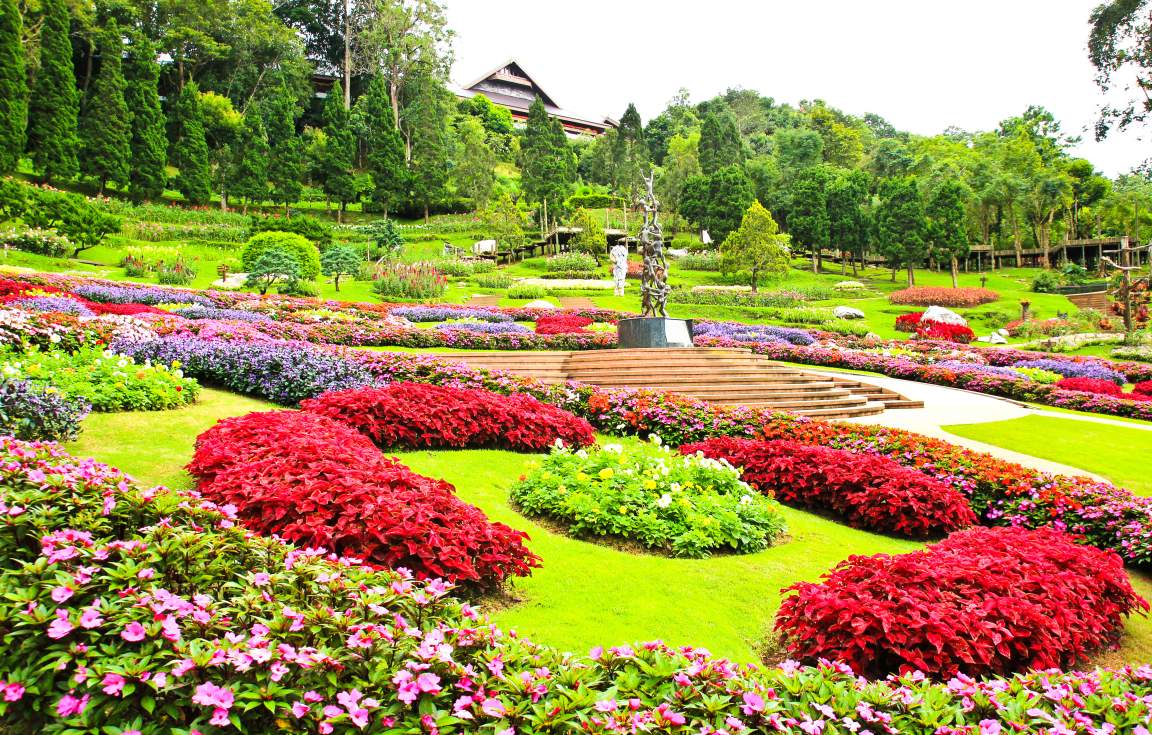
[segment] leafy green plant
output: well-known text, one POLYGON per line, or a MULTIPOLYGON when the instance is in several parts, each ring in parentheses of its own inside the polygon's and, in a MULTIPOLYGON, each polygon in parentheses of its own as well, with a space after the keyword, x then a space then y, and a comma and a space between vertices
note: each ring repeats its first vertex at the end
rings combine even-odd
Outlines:
POLYGON ((514 299, 540 299, 546 297, 548 292, 545 287, 537 285, 521 284, 517 283, 507 290, 507 297, 514 299))
POLYGON ((694 456, 680 457, 657 443, 633 446, 610 445, 591 451, 558 447, 535 469, 512 487, 511 498, 527 515, 545 517, 564 523, 577 537, 609 537, 629 541, 670 555, 700 558, 717 551, 751 553, 771 546, 786 531, 779 505, 740 481, 740 471, 723 461, 694 456))
POLYGON ((253 270, 258 260, 265 254, 273 250, 280 250, 296 260, 299 270, 298 278, 311 281, 319 276, 321 269, 319 251, 307 238, 299 234, 277 231, 269 231, 256 234, 248 240, 241 255, 241 259, 246 270, 253 270))
POLYGON ((443 273, 430 263, 403 264, 399 263, 384 263, 379 265, 373 275, 373 289, 380 296, 386 298, 413 299, 430 299, 442 296, 447 287, 447 281, 443 273))
POLYGON ((5 248, 11 248, 50 257, 63 257, 69 254, 75 247, 70 240, 53 229, 22 228, 0 232, 0 243, 5 248))
POLYGON ((0 373, 7 379, 22 380, 44 387, 51 387, 68 397, 87 400, 95 411, 158 410, 172 409, 196 402, 201 387, 195 380, 184 376, 179 364, 137 364, 133 358, 95 347, 82 347, 75 352, 31 350, 22 354, 9 349, 0 352, 0 373))
POLYGON ((246 282, 247 286, 259 289, 261 294, 266 294, 269 288, 278 283, 282 283, 289 286, 300 280, 300 268, 298 260, 282 249, 273 249, 261 254, 249 270, 246 282))
POLYGON ((477 287, 488 289, 508 289, 514 284, 514 280, 512 276, 502 273, 491 273, 489 274, 481 274, 473 278, 473 281, 477 287))
POLYGON ((496 264, 488 260, 471 260, 443 259, 434 262, 435 267, 447 276, 458 278, 465 278, 480 274, 496 272, 496 264))
POLYGON ((704 251, 706 252, 692 253, 679 258, 674 263, 674 267, 682 270, 693 271, 711 271, 718 272, 721 268, 721 259, 719 253, 715 251, 704 251))
POLYGON ((583 252, 569 252, 552 256, 545 259, 545 270, 550 273, 573 272, 594 272, 598 266, 596 259, 591 255, 583 252))

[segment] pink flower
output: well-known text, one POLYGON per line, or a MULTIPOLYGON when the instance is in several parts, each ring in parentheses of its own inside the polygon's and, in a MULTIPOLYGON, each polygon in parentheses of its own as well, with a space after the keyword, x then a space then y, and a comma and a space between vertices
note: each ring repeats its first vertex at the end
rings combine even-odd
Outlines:
POLYGON ((8 702, 15 702, 20 700, 24 695, 25 691, 25 687, 19 683, 9 682, 3 688, 3 701, 8 702))
POLYGON ((441 688, 439 684, 440 679, 437 675, 430 673, 423 673, 418 676, 416 680, 416 685, 421 693, 430 693, 434 694, 440 692, 441 688))
POLYGON ((995 720, 986 719, 979 722, 980 731, 980 735, 998 735, 1001 731, 1001 724, 995 720))
POLYGON ((57 713, 59 717, 66 718, 76 714, 82 714, 87 705, 90 696, 85 695, 78 699, 69 694, 65 694, 60 700, 57 705, 57 713))
POLYGON ((51 597, 53 601, 59 604, 64 602, 74 595, 74 590, 69 587, 64 586, 60 586, 53 589, 51 593, 51 597))
POLYGON ((234 696, 230 689, 217 686, 209 682, 205 682, 197 687, 192 699, 193 703, 205 706, 212 706, 226 710, 230 708, 234 702, 234 696))
POLYGON ((258 572, 253 575, 252 583, 257 586, 267 586, 270 582, 270 575, 265 572, 258 572))
POLYGON ((132 642, 138 642, 143 640, 146 636, 146 631, 140 623, 133 622, 128 624, 120 634, 125 641, 132 642))
POLYGON ((210 718, 209 723, 218 727, 224 727, 230 724, 228 709, 222 708, 216 708, 213 713, 213 716, 210 718))
POLYGON ((100 626, 104 621, 97 609, 93 607, 91 607, 84 610, 80 618, 80 626, 86 629, 91 629, 100 626))
POLYGON ((155 570, 152 568, 145 568, 137 573, 137 578, 141 580, 149 580, 155 577, 155 570))
POLYGON ((121 693, 126 683, 124 677, 118 674, 110 673, 105 675, 101 682, 104 692, 111 696, 119 696, 121 693))
POLYGON ((481 705, 481 711, 485 714, 491 717, 496 718, 502 717, 507 712, 506 708, 500 700, 494 698, 490 698, 483 701, 481 705))
POLYGON ((318 693, 310 690, 304 694, 304 701, 310 703, 317 703, 322 701, 323 697, 318 693))
POLYGON ((57 610, 57 617, 50 625, 47 632, 48 637, 57 640, 67 636, 75 627, 69 622, 67 612, 63 610, 57 610))
POLYGON ((615 711, 618 707, 617 701, 614 699, 608 699, 610 700, 599 701, 595 703, 594 708, 597 711, 606 713, 615 711))
POLYGON ((169 617, 163 620, 161 634, 167 640, 175 642, 181 640, 181 630, 178 621, 173 617, 169 617))
POLYGON ((310 710, 309 706, 300 701, 297 701, 292 704, 291 710, 292 714, 298 719, 304 717, 310 710))
POLYGON ((754 692, 744 692, 742 697, 744 702, 741 709, 745 715, 750 715, 764 711, 765 704, 764 699, 758 694, 754 692))

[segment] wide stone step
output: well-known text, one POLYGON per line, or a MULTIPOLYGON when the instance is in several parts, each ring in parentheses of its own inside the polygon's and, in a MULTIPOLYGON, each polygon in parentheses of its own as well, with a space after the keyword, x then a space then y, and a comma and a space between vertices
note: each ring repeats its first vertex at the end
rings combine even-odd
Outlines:
MULTIPOLYGON (((710 395, 727 395, 766 396, 770 397, 783 396, 809 397, 827 395, 839 397, 854 395, 851 391, 828 384, 784 383, 766 383, 732 384, 720 382, 706 383, 691 383, 651 382, 653 383, 621 385, 614 383, 594 383, 603 387, 639 388, 688 394, 697 396, 710 395)), ((859 396, 860 400, 867 400, 866 396, 859 396)))
POLYGON ((645 382, 708 383, 721 382, 789 382, 816 383, 824 385, 834 385, 833 381, 827 378, 784 370, 775 372, 758 370, 711 370, 707 371, 691 370, 628 368, 614 368, 599 370, 569 370, 568 373, 577 379, 593 382, 617 382, 631 384, 645 382))

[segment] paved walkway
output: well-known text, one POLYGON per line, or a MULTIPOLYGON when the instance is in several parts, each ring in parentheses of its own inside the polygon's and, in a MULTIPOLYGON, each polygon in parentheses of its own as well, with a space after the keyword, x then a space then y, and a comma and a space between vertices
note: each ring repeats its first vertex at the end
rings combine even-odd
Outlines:
POLYGON ((467 306, 486 307, 498 307, 499 303, 500 297, 495 295, 471 295, 467 302, 467 306))
MULTIPOLYGON (((1152 425, 1121 422, 1110 419, 1041 411, 1016 402, 967 391, 863 373, 850 373, 859 376, 865 382, 897 392, 910 399, 924 401, 925 407, 921 409, 893 409, 878 415, 845 419, 852 422, 888 426, 938 438, 1042 471, 1070 475, 1079 475, 1102 479, 1098 476, 1080 469, 955 435, 941 428, 950 425, 995 422, 1031 416, 1114 425, 1137 430, 1152 430, 1152 425)), ((817 374, 843 377, 847 372, 809 370, 817 374)))
POLYGON ((561 297, 558 300, 562 308, 578 309, 592 309, 597 308, 595 303, 591 299, 584 297, 561 297))

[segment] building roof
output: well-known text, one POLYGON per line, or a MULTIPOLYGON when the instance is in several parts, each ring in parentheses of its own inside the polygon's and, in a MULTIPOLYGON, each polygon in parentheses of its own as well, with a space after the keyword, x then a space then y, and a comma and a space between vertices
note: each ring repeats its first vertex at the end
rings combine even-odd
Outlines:
POLYGON ((536 98, 541 100, 550 116, 558 119, 569 129, 575 131, 588 131, 601 133, 610 128, 617 127, 619 123, 607 117, 597 120, 563 110, 535 79, 529 75, 515 59, 510 59, 456 91, 457 96, 468 98, 482 94, 494 103, 510 110, 517 117, 525 117, 536 98))

